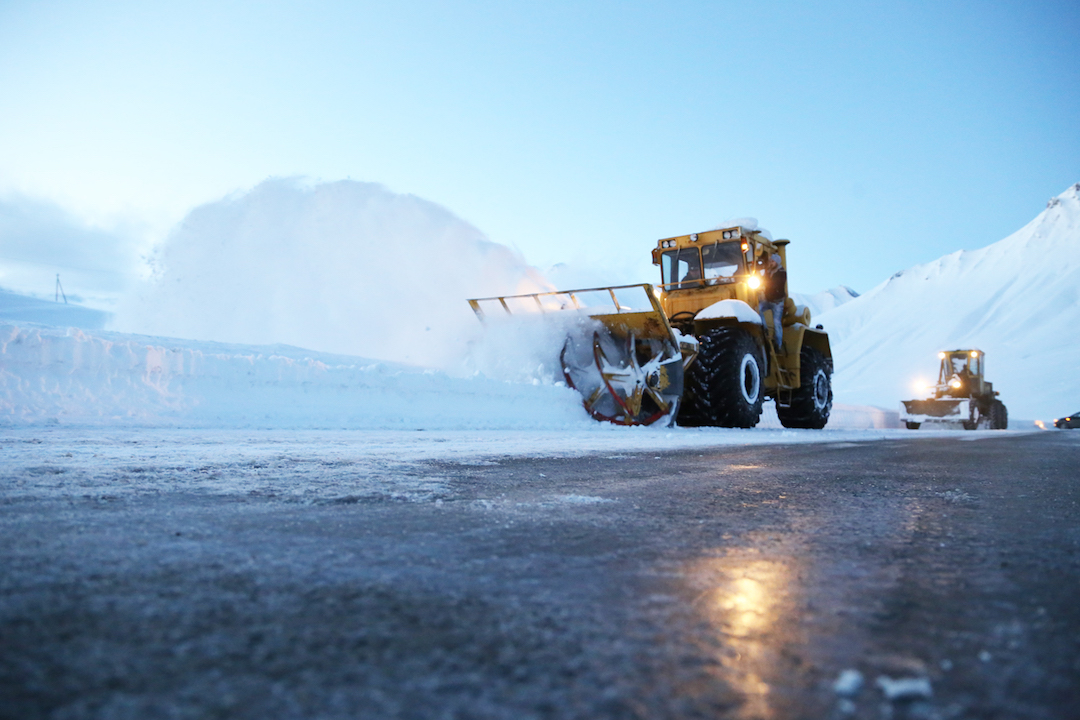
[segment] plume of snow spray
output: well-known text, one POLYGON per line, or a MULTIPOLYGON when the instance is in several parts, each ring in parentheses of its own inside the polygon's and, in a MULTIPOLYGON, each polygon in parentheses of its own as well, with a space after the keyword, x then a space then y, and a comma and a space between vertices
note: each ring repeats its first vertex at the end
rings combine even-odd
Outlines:
POLYGON ((174 231, 152 259, 154 274, 150 281, 120 305, 114 327, 126 331, 195 339, 256 344, 282 343, 318 350, 437 367, 458 366, 470 342, 476 342, 483 330, 466 303, 468 297, 549 290, 544 278, 515 251, 486 239, 481 232, 442 207, 412 195, 395 194, 377 184, 348 181, 312 185, 277 178, 262 183, 249 192, 195 208, 174 231))

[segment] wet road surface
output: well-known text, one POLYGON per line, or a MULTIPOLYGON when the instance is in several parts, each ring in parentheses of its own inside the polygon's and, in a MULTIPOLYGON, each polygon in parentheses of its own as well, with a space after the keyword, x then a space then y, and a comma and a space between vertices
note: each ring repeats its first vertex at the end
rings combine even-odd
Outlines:
POLYGON ((240 470, 227 465, 125 467, 82 494, 45 491, 89 474, 93 459, 22 461, 4 463, 0 527, 0 718, 1072 718, 1080 714, 1080 433, 1046 432, 995 437, 897 438, 873 442, 747 447, 563 459, 496 458, 472 463, 424 462, 409 469, 411 485, 386 468, 387 493, 331 491, 354 470, 345 461, 316 473, 284 462, 257 470, 270 480, 207 493, 182 481, 184 472, 223 477, 240 470), (314 478, 332 490, 300 500, 279 488, 314 478), (838 693, 833 683, 847 669, 848 686, 838 693))

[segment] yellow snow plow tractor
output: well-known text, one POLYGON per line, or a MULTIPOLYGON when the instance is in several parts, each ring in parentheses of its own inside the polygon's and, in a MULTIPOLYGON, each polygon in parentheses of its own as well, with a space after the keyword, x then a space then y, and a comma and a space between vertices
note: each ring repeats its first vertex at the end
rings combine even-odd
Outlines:
POLYGON ((984 379, 985 355, 980 349, 959 349, 939 352, 939 358, 941 362, 937 383, 931 387, 931 398, 902 401, 900 417, 908 429, 918 429, 924 425, 938 427, 961 427, 966 430, 985 429, 1007 429, 1008 417, 1006 406, 996 397, 1001 393, 993 390, 992 384, 984 379))
POLYGON ((810 328, 810 312, 787 297, 785 240, 771 240, 761 232, 737 226, 660 240, 652 252, 653 263, 660 266, 662 277, 658 287, 647 284, 468 300, 481 322, 489 312, 569 312, 586 319, 569 329, 560 357, 566 383, 581 392, 586 410, 596 419, 630 425, 677 421, 682 425, 752 428, 758 423, 765 398, 775 399, 778 418, 785 427, 822 428, 827 423, 832 404, 832 359, 828 336, 820 326, 810 328))

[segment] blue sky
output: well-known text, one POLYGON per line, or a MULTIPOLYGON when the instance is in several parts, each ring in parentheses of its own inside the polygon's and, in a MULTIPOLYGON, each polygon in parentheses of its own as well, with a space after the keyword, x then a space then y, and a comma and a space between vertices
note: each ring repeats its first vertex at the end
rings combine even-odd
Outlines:
POLYGON ((731 217, 754 216, 776 236, 794 240, 789 253, 793 290, 811 292, 843 283, 863 292, 898 270, 962 248, 982 247, 1020 228, 1080 175, 1080 3, 898 2, 865 4, 794 2, 555 2, 531 3, 442 2, 0 2, 0 200, 54 204, 79 222, 157 237, 193 207, 277 175, 372 181, 440 203, 542 269, 562 261, 582 265, 614 283, 655 279, 648 255, 657 238, 711 228, 731 217))

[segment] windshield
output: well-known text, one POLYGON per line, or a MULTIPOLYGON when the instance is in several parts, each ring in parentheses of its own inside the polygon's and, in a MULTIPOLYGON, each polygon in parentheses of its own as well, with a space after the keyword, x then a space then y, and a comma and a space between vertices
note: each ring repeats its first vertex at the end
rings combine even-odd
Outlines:
POLYGON ((701 258, 698 248, 692 247, 673 250, 663 253, 661 266, 662 276, 662 284, 668 289, 681 289, 701 287, 701 258))
POLYGON ((704 277, 708 280, 727 279, 731 278, 740 271, 742 260, 741 244, 737 242, 728 242, 726 243, 718 243, 702 247, 701 251, 704 267, 704 277))
POLYGON ((968 351, 947 354, 943 360, 939 379, 939 383, 946 383, 951 376, 969 374, 976 376, 981 376, 983 372, 983 356, 981 352, 973 351, 978 353, 972 356, 968 351))

